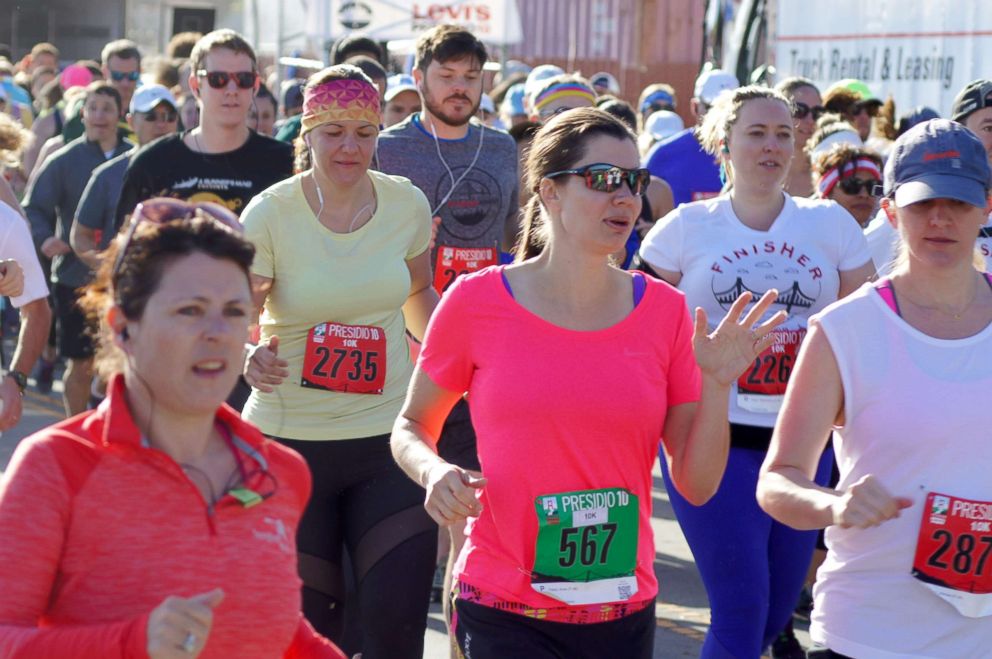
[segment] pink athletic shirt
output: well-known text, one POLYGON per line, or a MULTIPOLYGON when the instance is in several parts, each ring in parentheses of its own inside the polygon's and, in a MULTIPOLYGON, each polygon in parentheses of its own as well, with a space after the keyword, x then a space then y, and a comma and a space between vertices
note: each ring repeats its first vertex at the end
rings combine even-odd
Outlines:
POLYGON ((538 529, 535 500, 547 494, 606 488, 624 488, 638 497, 636 568, 637 591, 629 601, 635 603, 656 597, 657 582, 653 569, 655 554, 650 524, 652 473, 668 407, 699 400, 700 376, 691 347, 692 327, 683 294, 665 283, 648 277, 644 298, 624 320, 600 331, 573 331, 549 323, 518 304, 503 283, 499 266, 459 278, 443 297, 428 326, 418 366, 441 388, 468 393, 482 470, 489 483, 481 490, 482 515, 468 521, 467 540, 455 567, 456 578, 503 599, 538 608, 563 606, 561 602, 533 590, 530 578, 538 529))

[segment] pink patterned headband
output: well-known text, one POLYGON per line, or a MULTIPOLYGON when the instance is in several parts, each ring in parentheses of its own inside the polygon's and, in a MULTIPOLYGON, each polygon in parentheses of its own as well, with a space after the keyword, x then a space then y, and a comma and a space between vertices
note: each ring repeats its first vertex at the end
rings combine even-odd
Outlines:
POLYGON ((869 174, 876 180, 882 180, 882 174, 877 164, 869 158, 859 158, 855 161, 846 163, 842 170, 837 167, 833 167, 826 171, 820 178, 817 185, 818 196, 821 198, 827 198, 842 178, 847 178, 861 172, 869 174))
POLYGON ((381 123, 380 96, 377 88, 365 81, 346 79, 335 79, 304 90, 304 99, 301 135, 326 122, 353 120, 364 121, 378 128, 381 123))

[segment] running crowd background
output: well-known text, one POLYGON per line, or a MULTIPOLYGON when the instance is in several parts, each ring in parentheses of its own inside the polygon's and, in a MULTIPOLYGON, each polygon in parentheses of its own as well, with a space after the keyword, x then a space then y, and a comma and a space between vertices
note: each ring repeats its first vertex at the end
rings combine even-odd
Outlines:
MULTIPOLYGON (((0 590, 22 595, 0 601, 0 656, 228 656, 243 633, 242 656, 304 656, 421 657, 429 600, 442 599, 454 657, 652 656, 655 596, 649 472, 659 455, 666 488, 705 585, 712 612, 703 657, 979 656, 992 629, 988 464, 980 445, 981 393, 992 378, 990 359, 992 226, 988 213, 992 143, 992 80, 976 80, 961 90, 946 121, 933 107, 903 108, 857 79, 842 80, 823 90, 801 77, 744 86, 730 73, 706 66, 687 100, 662 80, 641 90, 622 90, 614 76, 509 60, 489 77, 486 45, 461 27, 439 26, 421 36, 409 71, 376 42, 358 35, 334 43, 325 69, 260 70, 253 46, 232 30, 179 34, 154 58, 125 39, 108 43, 96 59, 65 63, 54 44, 40 43, 18 60, 0 43, 0 293, 19 334, 0 386, 0 431, 17 425, 26 386, 47 393, 60 378, 67 421, 21 442, 0 489, 0 590), (136 455, 112 485, 172 465, 162 523, 193 534, 188 512, 205 504, 210 527, 201 544, 178 542, 176 570, 204 570, 183 561, 238 536, 278 545, 286 555, 244 562, 254 570, 299 574, 299 605, 273 612, 285 635, 266 645, 248 631, 269 621, 238 609, 239 550, 230 550, 202 574, 230 586, 228 596, 200 581, 152 578, 142 598, 108 586, 107 617, 86 607, 87 584, 115 576, 113 562, 85 558, 96 536, 112 544, 123 529, 92 526, 80 515, 109 477, 93 477, 125 447, 136 455), (160 290, 185 294, 169 264, 201 253, 223 265, 188 263, 191 272, 248 278, 217 317, 245 317, 244 337, 225 319, 204 330, 246 344, 237 358, 194 361, 194 374, 237 383, 198 415, 210 437, 198 455, 164 442, 155 414, 169 415, 167 385, 146 377, 141 328, 160 290), (811 615, 814 648, 802 648, 791 629, 794 612, 811 615), (283 511, 263 533, 254 506, 283 511), (113 345, 125 355, 108 371, 106 352, 113 345), (297 490, 277 497, 281 472, 297 490), (154 266, 154 249, 172 255, 154 266)), ((255 595, 269 610, 297 598, 269 578, 255 595)), ((197 292, 176 314, 212 318, 212 294, 197 292)), ((168 428, 194 427, 180 412, 168 428)))

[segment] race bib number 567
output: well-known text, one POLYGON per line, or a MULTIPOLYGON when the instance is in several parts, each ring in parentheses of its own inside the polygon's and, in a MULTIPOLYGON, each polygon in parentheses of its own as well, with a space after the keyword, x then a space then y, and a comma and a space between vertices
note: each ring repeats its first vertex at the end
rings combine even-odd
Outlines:
POLYGON ((368 394, 382 394, 386 375, 386 337, 383 328, 372 326, 351 325, 329 322, 315 325, 308 334, 305 352, 301 386, 345 393, 368 394))
POLYGON ((582 605, 629 600, 637 591, 636 567, 639 515, 637 496, 622 487, 561 493, 539 496, 535 500, 538 528, 531 582, 533 590, 572 605, 582 605))

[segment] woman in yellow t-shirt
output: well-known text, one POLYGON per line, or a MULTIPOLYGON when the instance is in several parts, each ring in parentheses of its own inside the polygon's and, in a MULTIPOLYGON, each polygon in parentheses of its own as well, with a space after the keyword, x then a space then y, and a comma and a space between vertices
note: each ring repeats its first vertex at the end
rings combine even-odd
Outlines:
POLYGON ((405 477, 390 457, 389 433, 401 406, 412 371, 405 330, 420 339, 438 298, 431 285, 429 250, 431 223, 427 198, 406 179, 369 170, 381 121, 378 90, 358 68, 340 64, 313 75, 306 85, 299 151, 313 166, 257 195, 241 215, 247 235, 258 251, 252 269, 253 300, 260 311, 261 341, 246 364, 245 377, 254 389, 242 414, 266 433, 304 455, 313 475, 313 495, 299 526, 297 542, 305 615, 321 633, 341 643, 348 654, 361 651, 366 659, 421 656, 436 549, 436 528, 422 507, 424 491, 405 477), (347 545, 360 605, 358 615, 348 615, 365 637, 346 629, 341 559, 347 545))

